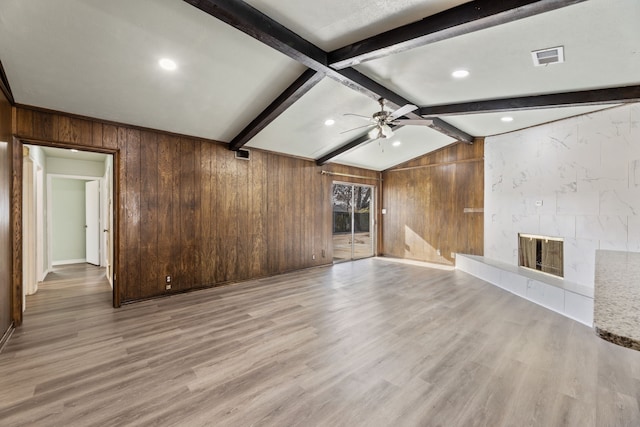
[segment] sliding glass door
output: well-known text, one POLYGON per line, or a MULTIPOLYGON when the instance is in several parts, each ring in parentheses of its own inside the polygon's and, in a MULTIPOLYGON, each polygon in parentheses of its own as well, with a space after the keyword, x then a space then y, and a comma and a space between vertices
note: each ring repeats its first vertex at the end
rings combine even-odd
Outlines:
POLYGON ((334 262, 370 257, 374 255, 375 236, 374 217, 374 206, 373 202, 374 187, 369 186, 341 183, 334 183, 332 195, 333 207, 333 256, 334 262))

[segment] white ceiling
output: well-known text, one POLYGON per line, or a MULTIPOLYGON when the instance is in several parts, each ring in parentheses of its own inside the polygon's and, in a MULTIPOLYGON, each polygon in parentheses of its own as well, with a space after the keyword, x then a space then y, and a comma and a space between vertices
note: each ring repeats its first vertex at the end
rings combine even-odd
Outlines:
POLYGON ((553 11, 453 38, 361 64, 355 68, 418 105, 425 106, 480 100, 629 85, 640 82, 640 0, 590 0, 553 11), (565 63, 537 67, 533 66, 531 51, 564 45, 565 63), (450 76, 455 69, 466 69, 471 73, 468 78, 457 80, 450 76))
POLYGON ((427 152, 433 151, 455 142, 453 138, 446 136, 427 127, 419 126, 406 126, 395 131, 393 137, 375 140, 337 156, 334 161, 338 163, 381 171, 419 156, 427 152), (394 146, 393 142, 400 142, 399 146, 394 146))
MULTIPOLYGON (((0 0, 0 57, 17 103, 227 142, 229 142, 306 69, 297 62, 181 0, 29 0, 0 0), (157 60, 168 56, 178 62, 178 69, 170 73, 159 68, 157 60)), ((360 64, 356 69, 419 106, 640 84, 640 2, 636 0, 590 0, 550 12, 457 37, 360 64), (533 68, 530 50, 564 45, 566 63, 533 68), (454 80, 450 74, 456 68, 466 68, 472 74, 464 80, 454 80)), ((248 3, 327 52, 461 4, 461 0, 324 0, 247 0, 248 3)), ((247 146, 316 160, 366 131, 341 132, 368 122, 343 114, 352 113, 368 116, 379 109, 375 101, 326 77, 250 141, 247 146), (337 121, 331 128, 323 124, 329 117, 337 121)), ((393 139, 365 144, 334 158, 335 162, 382 170, 451 143, 455 140, 427 128, 414 126, 399 129, 393 137, 403 142, 398 148, 390 145, 393 139)), ((498 134, 601 109, 611 105, 592 106, 442 117, 447 122, 476 137, 498 134), (500 120, 505 114, 515 118, 508 124, 500 120)))
POLYGON ((530 127, 541 124, 589 113, 595 111, 615 107, 611 105, 603 106, 587 106, 539 109, 498 113, 473 114, 460 116, 450 116, 444 117, 448 123, 458 127, 463 128, 472 135, 479 135, 490 136, 509 132, 530 127), (504 122, 500 119, 504 117, 510 117, 514 120, 510 122, 504 122))
POLYGON ((378 105, 369 98, 338 83, 328 78, 324 78, 297 102, 289 108, 247 144, 247 147, 260 148, 280 152, 286 152, 296 156, 308 158, 317 158, 346 143, 354 137, 359 135, 359 131, 340 133, 364 125, 369 125, 368 121, 355 117, 343 116, 346 112, 369 116, 378 109, 378 105), (325 121, 329 119, 335 120, 335 125, 326 127, 325 121))
POLYGON ((470 0, 355 0, 341 1, 331 0, 327 1, 275 0, 246 0, 247 3, 327 52, 358 41, 421 19, 465 3, 470 0))
POLYGON ((289 58, 179 0, 117 0, 113 1, 61 0, 37 0, 25 2, 20 0, 2 0, 0 12, 0 56, 16 101, 20 103, 179 133, 225 141, 233 137, 304 71, 304 67, 289 58), (173 73, 160 69, 158 59, 169 56, 180 65, 173 73))

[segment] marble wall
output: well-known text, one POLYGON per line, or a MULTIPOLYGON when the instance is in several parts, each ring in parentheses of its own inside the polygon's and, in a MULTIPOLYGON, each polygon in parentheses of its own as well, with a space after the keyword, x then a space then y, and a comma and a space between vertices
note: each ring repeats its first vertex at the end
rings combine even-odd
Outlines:
POLYGON ((596 249, 622 250, 640 252, 640 104, 631 104, 503 135, 485 138, 485 232, 484 257, 517 265, 517 232, 564 237, 564 264, 565 280, 593 287, 596 249))

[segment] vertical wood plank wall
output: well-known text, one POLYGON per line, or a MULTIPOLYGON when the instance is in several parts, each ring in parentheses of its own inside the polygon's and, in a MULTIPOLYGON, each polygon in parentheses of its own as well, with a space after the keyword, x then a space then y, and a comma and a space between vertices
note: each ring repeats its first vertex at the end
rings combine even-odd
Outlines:
POLYGON ((454 264, 451 252, 483 255, 484 161, 484 140, 478 139, 471 145, 460 143, 434 152, 383 172, 383 208, 387 208, 387 214, 382 216, 384 255, 423 261, 454 264), (476 211, 465 213, 465 207, 476 211))
POLYGON ((12 320, 11 315, 12 297, 11 282, 12 284, 13 242, 11 235, 12 162, 12 138, 11 134, 12 120, 11 105, 0 90, 0 341, 10 327, 12 320))
POLYGON ((340 177, 339 180, 378 185, 379 172, 337 165, 317 166, 313 162, 255 150, 251 151, 251 160, 238 160, 224 145, 211 141, 180 136, 25 108, 16 108, 16 134, 18 138, 62 145, 60 146, 117 150, 119 168, 115 172, 119 187, 119 257, 116 272, 120 288, 120 301, 125 302, 228 282, 266 276, 332 262, 331 218, 331 176, 321 174, 321 169, 372 178, 363 180, 340 177), (165 290, 166 275, 172 276, 170 292, 165 290))

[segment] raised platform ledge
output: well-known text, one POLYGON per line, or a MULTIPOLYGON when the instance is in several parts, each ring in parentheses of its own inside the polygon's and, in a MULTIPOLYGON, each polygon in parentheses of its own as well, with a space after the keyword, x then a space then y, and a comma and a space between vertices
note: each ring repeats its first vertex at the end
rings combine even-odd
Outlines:
POLYGON ((474 255, 456 254, 456 269, 472 275, 528 300, 591 327, 593 326, 594 292, 593 288, 566 281, 562 279, 505 263, 474 255))

